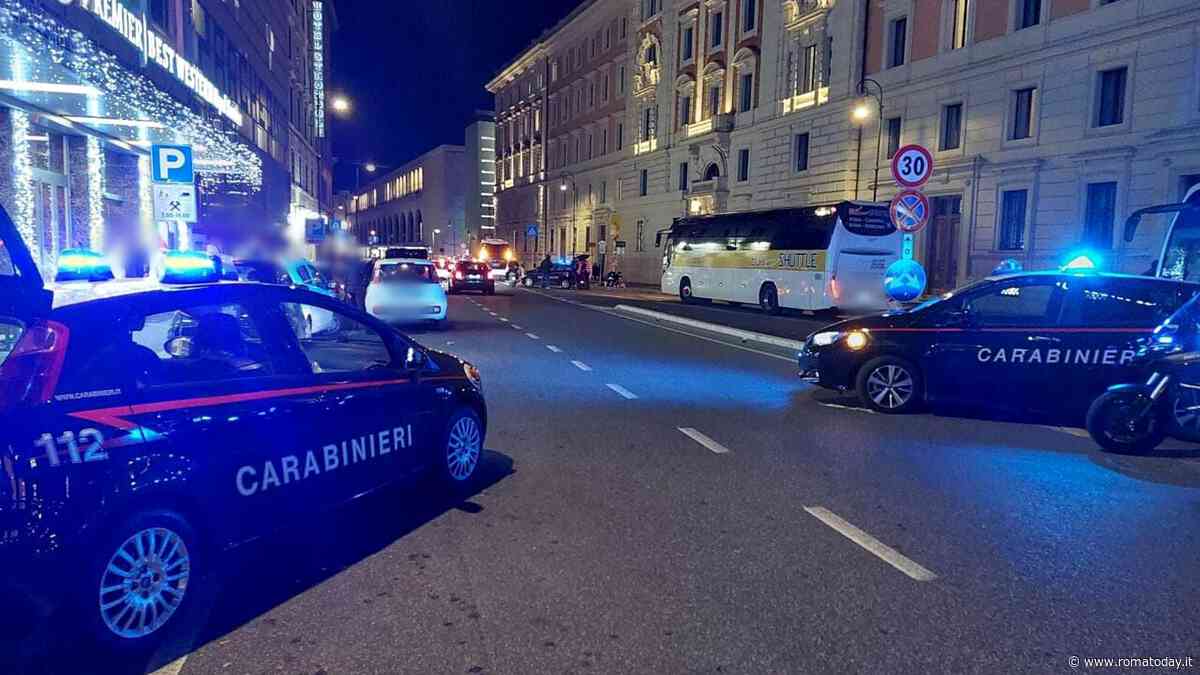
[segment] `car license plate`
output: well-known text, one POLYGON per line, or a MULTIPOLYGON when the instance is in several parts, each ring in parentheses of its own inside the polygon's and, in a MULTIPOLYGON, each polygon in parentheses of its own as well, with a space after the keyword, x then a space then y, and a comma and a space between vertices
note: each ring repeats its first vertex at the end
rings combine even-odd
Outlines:
POLYGON ((474 274, 470 275, 469 274, 469 279, 476 280, 481 279, 480 275, 474 274))

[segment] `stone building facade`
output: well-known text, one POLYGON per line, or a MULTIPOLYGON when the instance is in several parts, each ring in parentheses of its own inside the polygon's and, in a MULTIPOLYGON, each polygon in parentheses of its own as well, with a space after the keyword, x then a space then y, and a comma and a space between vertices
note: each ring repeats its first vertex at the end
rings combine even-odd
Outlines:
MULTIPOLYGON (((928 269, 933 289, 946 289, 989 273, 999 261, 1015 257, 1029 268, 1053 266, 1081 244, 1097 249, 1113 269, 1141 272, 1156 258, 1165 222, 1150 221, 1130 245, 1120 238, 1120 221, 1135 208, 1176 201, 1200 176, 1200 5, 1192 0, 594 0, 573 14, 621 13, 627 26, 627 73, 617 194, 609 194, 610 247, 624 242, 619 262, 629 280, 656 284, 661 256, 653 236, 681 215, 836 202, 845 199, 891 200, 898 188, 890 179, 889 156, 900 146, 916 142, 932 149, 937 169, 925 192, 933 198, 934 221, 916 239, 916 256, 928 269)), ((501 185, 498 218, 515 222, 539 215, 501 185)), ((550 60, 546 46, 565 26, 560 25, 522 57, 550 60)))

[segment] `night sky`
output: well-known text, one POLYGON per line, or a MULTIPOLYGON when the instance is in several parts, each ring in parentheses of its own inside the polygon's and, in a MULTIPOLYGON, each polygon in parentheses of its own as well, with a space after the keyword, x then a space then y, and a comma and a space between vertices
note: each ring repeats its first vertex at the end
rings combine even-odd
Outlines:
MULTIPOLYGON (((381 165, 397 166, 440 144, 462 144, 464 131, 476 109, 494 110, 494 102, 483 86, 541 33, 567 15, 582 0, 437 0, 429 3, 406 0, 335 0, 340 29, 333 37, 331 93, 345 93, 355 106, 349 119, 331 118, 333 156, 344 161, 373 161, 381 165)), ((335 189, 349 189, 353 186, 354 168, 343 163, 335 166, 335 189)))

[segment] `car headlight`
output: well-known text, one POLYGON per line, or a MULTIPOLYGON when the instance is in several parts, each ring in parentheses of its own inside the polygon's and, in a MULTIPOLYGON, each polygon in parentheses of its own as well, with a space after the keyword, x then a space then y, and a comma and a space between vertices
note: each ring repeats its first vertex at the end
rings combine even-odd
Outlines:
POLYGON ((851 331, 846 335, 845 340, 846 345, 850 350, 857 351, 862 349, 867 345, 868 339, 867 334, 862 331, 851 331))
POLYGON ((815 346, 824 347, 829 346, 836 342, 841 335, 840 331, 828 331, 815 334, 812 339, 815 346))
POLYGON ((476 367, 469 363, 464 363, 463 367, 465 375, 468 379, 477 389, 482 390, 482 380, 480 372, 476 367))

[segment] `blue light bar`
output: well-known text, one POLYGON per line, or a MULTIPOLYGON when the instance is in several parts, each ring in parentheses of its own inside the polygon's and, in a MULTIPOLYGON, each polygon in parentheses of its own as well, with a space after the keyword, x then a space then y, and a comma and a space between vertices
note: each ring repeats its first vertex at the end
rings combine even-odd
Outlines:
POLYGON ((172 251, 164 254, 163 269, 161 281, 167 284, 184 284, 217 282, 221 278, 211 257, 203 253, 186 251, 172 251))
POLYGON ((1067 257, 1067 261, 1062 268, 1064 271, 1071 270, 1075 271, 1084 270, 1096 270, 1102 261, 1102 257, 1094 251, 1085 249, 1072 252, 1067 257))
POLYGON ((89 281, 93 282, 110 280, 114 278, 111 265, 100 253, 87 249, 67 249, 60 253, 55 279, 56 282, 82 281, 89 281))

